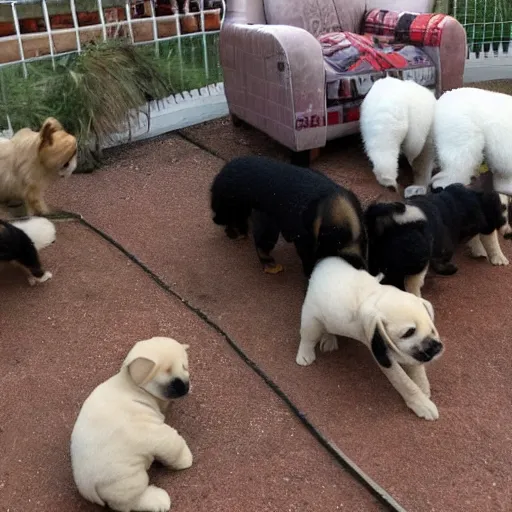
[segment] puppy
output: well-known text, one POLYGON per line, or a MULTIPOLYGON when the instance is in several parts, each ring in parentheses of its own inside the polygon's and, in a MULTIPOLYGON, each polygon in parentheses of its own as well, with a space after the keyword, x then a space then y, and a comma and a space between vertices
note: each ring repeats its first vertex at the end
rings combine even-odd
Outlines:
POLYGON ((44 200, 44 192, 50 183, 60 177, 68 177, 77 167, 77 142, 75 137, 66 132, 58 121, 53 118, 48 118, 44 123, 40 132, 35 132, 28 128, 21 129, 10 139, 0 139, 0 201, 14 203, 23 202, 28 216, 35 214, 42 215, 50 212, 44 200))
POLYGON ((299 365, 307 366, 315 361, 315 346, 320 342, 321 351, 331 351, 338 348, 336 336, 350 337, 364 343, 371 351, 380 368, 407 404, 419 417, 432 421, 439 417, 437 407, 430 399, 430 387, 424 364, 438 358, 444 349, 434 323, 434 314, 432 306, 429 302, 391 286, 379 284, 379 279, 362 270, 357 270, 339 258, 327 258, 316 265, 311 278, 302 310, 300 334, 301 338, 296 360, 299 365))
POLYGON ((359 200, 352 192, 340 186, 319 172, 262 157, 242 157, 228 162, 216 177, 211 188, 211 207, 214 213, 213 220, 216 224, 226 226, 225 231, 230 238, 245 237, 248 232, 248 220, 252 213, 253 234, 258 256, 266 273, 276 273, 284 270, 270 254, 276 244, 281 233, 287 242, 293 242, 302 261, 304 274, 309 277, 317 260, 329 256, 341 256, 357 268, 366 268, 367 239, 362 220, 363 213, 359 200))
POLYGON ((373 171, 380 184, 397 191, 398 163, 400 152, 405 155, 414 172, 414 184, 428 187, 434 166, 435 156, 431 132, 436 101, 435 94, 428 89, 412 81, 405 81, 390 77, 386 77, 375 82, 361 105, 360 127, 366 153, 373 165, 373 171))
POLYGON ((484 159, 492 173, 494 190, 503 194, 512 195, 512 147, 510 143, 510 135, 512 131, 512 96, 505 94, 474 88, 463 87, 445 93, 438 100, 435 109, 435 119, 433 125, 433 133, 440 170, 432 179, 432 187, 443 188, 453 183, 470 184, 471 178, 477 174, 484 159))
POLYGON ((457 267, 451 260, 458 244, 480 235, 485 247, 484 254, 493 265, 507 265, 508 261, 502 252, 498 242, 497 231, 502 229, 507 223, 508 214, 497 193, 472 190, 459 184, 454 184, 440 191, 410 198, 404 203, 379 203, 370 205, 365 212, 365 218, 369 239, 369 268, 373 276, 383 272, 386 282, 420 297, 422 288, 429 266, 438 274, 451 275, 457 271, 457 267))
POLYGON ((185 441, 174 429, 164 423, 164 413, 171 399, 182 397, 189 392, 188 346, 169 338, 155 337, 135 344, 127 356, 119 373, 98 386, 84 402, 71 436, 71 458, 74 478, 80 494, 89 501, 122 512, 137 511, 162 512, 170 510, 171 501, 167 491, 148 484, 147 470, 155 459, 176 470, 188 468, 192 465, 192 454, 185 441))
POLYGON ((51 273, 43 269, 40 261, 38 252, 55 241, 55 234, 56 232, 54 224, 45 218, 33 217, 27 220, 14 221, 10 223, 5 221, 0 220, 0 261, 13 263, 20 267, 27 273, 30 286, 47 281, 52 277, 51 273))

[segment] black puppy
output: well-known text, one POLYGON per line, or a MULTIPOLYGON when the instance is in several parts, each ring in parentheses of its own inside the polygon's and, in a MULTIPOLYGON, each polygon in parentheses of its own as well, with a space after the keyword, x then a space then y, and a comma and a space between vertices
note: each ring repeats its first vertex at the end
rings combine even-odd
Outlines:
POLYGON ((38 252, 41 249, 51 244, 55 239, 55 229, 52 223, 48 219, 37 217, 33 217, 27 220, 8 222, 0 220, 0 261, 14 263, 23 268, 28 276, 28 280, 31 285, 38 283, 44 282, 52 277, 51 273, 44 270, 41 264, 38 252))
POLYGON ((282 271, 282 266, 276 263, 271 254, 281 233, 287 242, 293 242, 301 259, 305 275, 309 277, 317 261, 328 256, 341 256, 356 268, 366 268, 367 241, 363 223, 363 213, 359 200, 352 192, 338 185, 320 172, 261 157, 240 157, 226 164, 214 180, 211 189, 211 206, 216 224, 226 226, 225 231, 230 238, 246 236, 248 232, 248 220, 252 213, 253 235, 258 255, 266 273, 276 273, 282 271))
POLYGON ((495 192, 484 192, 469 189, 460 184, 454 184, 426 195, 415 196, 403 202, 370 204, 365 213, 365 223, 367 228, 369 243, 369 269, 372 274, 384 273, 383 281, 420 296, 425 276, 430 266, 437 274, 450 275, 457 271, 456 265, 450 261, 458 244, 480 235, 488 252, 502 255, 496 233, 507 221, 506 206, 502 205, 499 195, 495 192))

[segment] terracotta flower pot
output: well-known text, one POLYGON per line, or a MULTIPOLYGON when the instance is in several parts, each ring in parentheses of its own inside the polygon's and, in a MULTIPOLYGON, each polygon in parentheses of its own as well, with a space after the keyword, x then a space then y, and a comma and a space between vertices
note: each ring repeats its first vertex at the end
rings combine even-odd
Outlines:
POLYGON ((180 16, 180 24, 182 33, 192 33, 200 31, 200 18, 199 14, 189 14, 180 16))
POLYGON ((14 23, 8 22, 0 22, 0 37, 4 37, 8 36, 13 35, 15 34, 15 30, 14 23))
POLYGON ((219 30, 221 25, 221 18, 220 9, 213 11, 204 11, 204 31, 210 31, 219 30))

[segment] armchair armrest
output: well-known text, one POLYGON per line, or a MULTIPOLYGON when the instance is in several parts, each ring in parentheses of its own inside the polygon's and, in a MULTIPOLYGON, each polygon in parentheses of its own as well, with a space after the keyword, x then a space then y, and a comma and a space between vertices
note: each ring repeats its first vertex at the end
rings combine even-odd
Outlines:
POLYGON ((220 56, 224 77, 224 87, 230 111, 234 114, 291 149, 299 151, 325 146, 326 141, 326 108, 325 75, 321 45, 309 32, 300 28, 281 25, 251 25, 232 23, 223 26, 220 37, 220 56))
POLYGON ((372 35, 383 41, 408 44, 421 46, 434 61, 437 71, 437 91, 438 95, 448 90, 463 86, 463 76, 466 57, 466 33, 461 24, 454 18, 444 14, 400 12, 374 9, 365 15, 363 33, 372 35))

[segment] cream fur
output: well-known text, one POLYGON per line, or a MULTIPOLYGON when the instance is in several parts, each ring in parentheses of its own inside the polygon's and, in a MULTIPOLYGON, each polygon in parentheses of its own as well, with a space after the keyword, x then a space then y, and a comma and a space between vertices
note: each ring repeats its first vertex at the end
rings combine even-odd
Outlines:
POLYGON ((416 185, 428 187, 434 164, 434 153, 430 132, 434 116, 435 96, 430 90, 411 81, 403 81, 389 76, 375 82, 363 102, 361 108, 360 129, 366 152, 373 165, 373 171, 380 185, 397 189, 398 167, 398 159, 401 152, 405 154, 414 171, 414 181, 416 185))
POLYGON ((460 88, 445 93, 437 100, 433 131, 439 164, 441 171, 432 178, 433 187, 444 187, 453 183, 469 184, 484 159, 492 171, 494 189, 500 193, 512 195, 512 146, 511 142, 512 126, 512 96, 475 88, 460 88))
POLYGON ((184 439, 172 428, 164 423, 164 412, 169 402, 162 391, 176 378, 189 383, 187 347, 170 338, 152 338, 136 344, 128 354, 119 373, 98 386, 84 402, 71 436, 71 456, 74 479, 81 495, 87 500, 102 505, 108 504, 111 509, 124 512, 137 511, 162 512, 169 510, 171 501, 166 491, 148 484, 147 471, 155 458, 176 470, 188 468, 192 465, 193 456, 184 439))
POLYGON ((24 201, 27 215, 50 213, 44 199, 44 193, 50 183, 60 177, 68 177, 77 167, 77 145, 76 138, 65 131, 57 120, 49 117, 44 123, 40 132, 35 132, 27 128, 21 129, 10 139, 0 139, 0 201, 24 201))
POLYGON ((437 406, 429 399, 430 389, 424 366, 411 355, 426 343, 439 343, 439 336, 434 324, 434 311, 429 302, 391 286, 380 284, 378 280, 365 271, 355 269, 341 258, 326 258, 317 265, 311 277, 302 310, 301 325, 301 339, 296 359, 297 364, 305 366, 313 363, 316 357, 315 348, 319 341, 324 351, 334 350, 337 346, 336 335, 357 339, 372 350, 372 341, 378 332, 385 341, 390 367, 378 365, 409 407, 420 417, 433 421, 439 417, 437 406), (404 334, 411 328, 416 329, 413 335, 404 338, 404 334))

